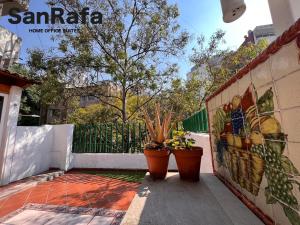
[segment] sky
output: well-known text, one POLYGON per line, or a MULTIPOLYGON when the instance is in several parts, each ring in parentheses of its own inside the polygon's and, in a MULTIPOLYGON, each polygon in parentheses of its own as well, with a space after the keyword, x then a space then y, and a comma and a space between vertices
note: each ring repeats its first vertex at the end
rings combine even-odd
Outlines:
MULTIPOLYGON (((180 68, 179 73, 180 77, 185 78, 186 75, 190 70, 192 66, 188 59, 192 49, 195 45, 196 37, 202 34, 207 38, 218 29, 223 29, 226 33, 226 43, 224 47, 235 49, 239 47, 248 31, 254 29, 257 25, 271 24, 272 21, 267 0, 245 0, 247 7, 245 14, 238 20, 232 23, 227 24, 223 22, 220 0, 169 0, 170 3, 177 3, 180 12, 179 23, 183 29, 191 34, 193 39, 187 47, 185 51, 185 55, 178 58, 177 60, 180 68)), ((27 49, 37 48, 48 49, 56 45, 51 41, 50 36, 44 33, 30 33, 28 28, 47 28, 40 25, 26 25, 22 24, 14 25, 7 22, 8 16, 0 18, 0 25, 15 33, 22 38, 22 47, 20 57, 20 62, 25 64, 27 56, 27 49)), ((43 0, 30 0, 29 11, 48 11, 49 9, 43 0)))

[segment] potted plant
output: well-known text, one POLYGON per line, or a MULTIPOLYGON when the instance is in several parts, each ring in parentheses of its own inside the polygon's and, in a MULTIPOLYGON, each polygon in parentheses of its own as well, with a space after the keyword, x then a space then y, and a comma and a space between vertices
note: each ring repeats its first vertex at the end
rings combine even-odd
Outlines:
POLYGON ((171 116, 171 112, 167 113, 161 123, 160 114, 160 105, 156 104, 154 125, 145 109, 143 109, 143 113, 145 118, 146 125, 149 135, 149 140, 144 149, 144 154, 147 160, 148 167, 150 175, 153 179, 164 179, 166 176, 168 168, 169 157, 170 155, 170 150, 165 146, 165 142, 167 138, 170 131, 171 116))
POLYGON ((195 181, 193 182, 199 181, 199 177, 201 160, 203 153, 203 149, 200 147, 193 146, 194 143, 195 145, 195 140, 190 138, 187 138, 188 133, 183 131, 174 131, 173 134, 173 138, 169 140, 167 140, 167 145, 171 147, 175 156, 176 161, 180 176, 181 179, 184 180, 195 181))

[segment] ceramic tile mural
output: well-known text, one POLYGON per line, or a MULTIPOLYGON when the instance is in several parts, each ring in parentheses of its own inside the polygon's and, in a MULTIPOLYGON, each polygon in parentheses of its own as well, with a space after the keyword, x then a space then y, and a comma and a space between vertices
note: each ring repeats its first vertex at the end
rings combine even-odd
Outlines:
POLYGON ((300 75, 299 52, 294 41, 285 46, 265 62, 260 64, 243 77, 209 100, 207 105, 210 118, 210 129, 215 172, 222 176, 266 214, 273 219, 275 224, 288 225, 300 225, 300 139, 300 75), (273 69, 280 68, 280 73, 273 69), (287 57, 291 62, 286 62, 287 57), (293 65, 291 68, 286 65, 293 65), (298 57, 296 59, 290 56, 298 57))

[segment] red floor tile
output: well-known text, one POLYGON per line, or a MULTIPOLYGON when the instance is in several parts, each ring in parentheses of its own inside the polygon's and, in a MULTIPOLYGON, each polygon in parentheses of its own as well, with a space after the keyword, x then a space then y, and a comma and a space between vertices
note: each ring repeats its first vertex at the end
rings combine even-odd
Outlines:
POLYGON ((9 213, 14 211, 28 203, 48 204, 55 205, 63 205, 79 207, 84 207, 105 208, 119 210, 127 210, 135 194, 139 184, 122 181, 105 177, 86 174, 81 174, 76 172, 72 172, 64 175, 52 181, 46 182, 21 192, 0 200, 0 217, 7 215, 9 213))

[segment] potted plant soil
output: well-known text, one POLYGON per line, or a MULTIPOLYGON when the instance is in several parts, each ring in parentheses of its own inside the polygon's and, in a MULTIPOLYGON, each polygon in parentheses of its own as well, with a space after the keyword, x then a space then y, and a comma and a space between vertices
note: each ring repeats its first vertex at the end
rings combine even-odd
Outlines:
POLYGON ((144 149, 144 154, 147 160, 148 168, 150 175, 153 179, 164 179, 166 176, 168 168, 169 157, 170 155, 170 151, 165 145, 166 138, 167 138, 170 131, 171 116, 171 112, 167 113, 161 123, 160 112, 160 105, 157 103, 155 113, 155 118, 153 122, 150 118, 146 110, 143 109, 143 113, 145 118, 146 125, 149 135, 149 140, 144 149))
POLYGON ((167 141, 168 146, 169 146, 173 149, 173 153, 174 153, 180 177, 182 180, 186 180, 195 182, 199 181, 199 176, 200 170, 201 160, 203 153, 203 148, 194 146, 192 145, 196 142, 192 139, 190 139, 185 136, 189 133, 182 131, 174 131, 173 134, 173 138, 167 141))

